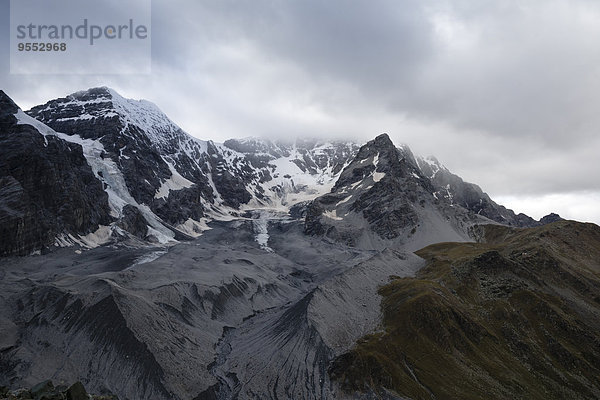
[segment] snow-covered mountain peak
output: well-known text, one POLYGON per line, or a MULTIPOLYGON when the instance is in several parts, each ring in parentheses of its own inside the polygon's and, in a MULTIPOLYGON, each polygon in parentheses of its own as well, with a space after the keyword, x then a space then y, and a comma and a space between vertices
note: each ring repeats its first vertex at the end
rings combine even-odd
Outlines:
POLYGON ((225 146, 240 153, 247 154, 251 154, 255 156, 265 155, 274 158, 285 157, 289 156, 289 143, 283 143, 279 141, 275 141, 268 139, 256 137, 245 137, 247 138, 233 139, 229 139, 224 142, 225 146))
POLYGON ((95 88, 73 93, 63 98, 59 98, 48 102, 45 104, 33 108, 30 112, 47 116, 53 114, 60 114, 55 119, 60 121, 79 120, 84 120, 98 118, 109 118, 117 115, 112 106, 112 97, 109 89, 105 87, 95 88))
POLYGON ((107 131, 106 127, 118 125, 118 130, 120 134, 133 137, 138 140, 148 140, 152 143, 162 147, 171 146, 176 142, 185 139, 187 135, 153 103, 145 100, 138 100, 128 99, 122 96, 115 90, 107 87, 99 87, 73 93, 65 97, 50 101, 43 105, 32 108, 28 113, 35 118, 52 124, 56 130, 70 134, 81 134, 83 137, 97 139, 107 131), (91 121, 101 129, 86 129, 91 121))
POLYGON ((396 163, 399 159, 397 152, 398 150, 387 134, 385 133, 379 135, 374 139, 362 146, 354 161, 363 164, 368 159, 372 161, 376 158, 383 165, 390 163, 396 163))
POLYGON ((238 139, 230 139, 224 142, 225 146, 240 153, 256 156, 267 156, 268 158, 275 159, 285 157, 302 160, 307 153, 317 157, 322 156, 328 156, 338 152, 355 152, 360 146, 360 144, 352 141, 329 140, 309 138, 277 139, 273 139, 257 137, 249 137, 238 139))
POLYGON ((146 100, 135 100, 125 98, 114 90, 109 88, 102 88, 107 90, 110 96, 113 109, 119 116, 124 124, 124 131, 128 125, 133 125, 145 132, 149 139, 153 142, 158 144, 165 145, 174 138, 183 134, 182 129, 172 121, 153 103, 146 100))
POLYGON ((396 177, 406 176, 405 169, 402 165, 403 154, 393 143, 387 134, 384 133, 363 145, 357 153, 355 157, 344 170, 341 174, 333 189, 335 191, 340 191, 345 192, 359 184, 369 188, 374 184, 382 180, 385 176, 396 177))
POLYGON ((439 161, 436 157, 430 155, 426 157, 417 157, 416 161, 420 170, 426 178, 432 179, 441 171, 448 171, 448 169, 441 163, 439 161))

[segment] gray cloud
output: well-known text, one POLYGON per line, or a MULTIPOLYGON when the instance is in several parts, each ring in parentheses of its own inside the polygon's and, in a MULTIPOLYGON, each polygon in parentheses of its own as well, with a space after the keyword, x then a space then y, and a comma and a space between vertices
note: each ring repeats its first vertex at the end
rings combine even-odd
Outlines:
MULTIPOLYGON (((10 76, 5 65, 0 63, 0 85, 26 107, 91 86, 110 85, 127 96, 153 100, 178 124, 195 136, 221 141, 233 136, 266 135, 272 137, 298 135, 340 137, 366 140, 386 130, 395 141, 408 143, 419 154, 433 154, 466 179, 478 183, 493 196, 523 200, 522 205, 529 207, 532 198, 560 194, 582 199, 582 209, 589 209, 600 190, 600 168, 596 160, 600 145, 596 131, 600 125, 600 115, 595 108, 600 102, 600 46, 600 3, 589 1, 536 0, 527 2, 417 0, 337 1, 216 1, 153 1, 153 74, 136 76, 10 76), (593 195, 576 197, 583 192, 593 195)), ((559 208, 576 217, 572 205, 559 208)), ((1 50, 7 53, 4 29, 1 50)), ((5 9, 9 1, 0 0, 5 9)))
POLYGON ((458 128, 477 129, 493 134, 536 137, 549 143, 563 146, 572 143, 567 137, 588 135, 600 120, 593 107, 599 96, 596 66, 600 60, 600 51, 596 40, 600 31, 596 18, 600 15, 600 4, 555 1, 531 2, 528 7, 519 6, 516 2, 461 2, 453 3, 424 1, 326 2, 316 1, 272 3, 259 1, 250 3, 237 2, 213 3, 201 12, 212 31, 226 30, 227 40, 245 39, 271 58, 288 61, 310 74, 316 84, 329 79, 343 81, 356 89, 365 102, 376 103, 392 112, 407 113, 418 118, 447 121, 458 128))

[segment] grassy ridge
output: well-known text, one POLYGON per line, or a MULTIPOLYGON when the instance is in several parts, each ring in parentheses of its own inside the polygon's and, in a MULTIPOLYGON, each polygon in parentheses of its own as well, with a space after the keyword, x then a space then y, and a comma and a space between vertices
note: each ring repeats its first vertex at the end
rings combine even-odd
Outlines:
POLYGON ((443 243, 429 246, 416 253, 429 263, 415 278, 393 279, 391 283, 381 288, 384 331, 361 339, 353 350, 335 360, 330 370, 331 376, 348 392, 386 388, 413 399, 565 399, 600 399, 600 226, 566 221, 561 221, 543 227, 528 229, 514 229, 491 225, 483 227, 483 243, 443 243))

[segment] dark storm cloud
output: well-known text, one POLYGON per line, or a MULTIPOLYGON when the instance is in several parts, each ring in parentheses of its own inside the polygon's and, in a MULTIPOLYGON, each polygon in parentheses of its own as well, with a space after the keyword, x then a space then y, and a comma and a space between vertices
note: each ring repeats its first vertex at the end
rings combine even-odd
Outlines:
MULTIPOLYGON (((404 89, 415 74, 415 69, 432 57, 432 33, 425 21, 425 16, 418 2, 378 1, 368 3, 363 1, 329 2, 313 0, 298 2, 282 2, 270 12, 248 19, 241 15, 234 18, 244 36, 253 40, 267 53, 286 58, 306 69, 316 80, 324 76, 330 79, 342 79, 353 82, 371 92, 383 91, 392 86, 400 90, 404 89)), ((251 4, 263 10, 272 2, 265 1, 251 4)), ((231 6, 226 9, 240 11, 239 7, 231 6)), ((232 15, 225 13, 225 20, 229 19, 232 15)), ((213 12, 216 18, 222 17, 213 12)))
POLYGON ((447 121, 460 128, 477 129, 493 134, 521 136, 529 135, 558 146, 570 145, 572 136, 588 136, 600 120, 594 106, 600 92, 600 84, 597 66, 600 62, 598 7, 592 3, 551 1, 526 3, 489 1, 467 2, 413 1, 283 2, 261 1, 246 2, 226 1, 204 3, 198 10, 198 21, 218 42, 220 33, 227 40, 248 40, 269 58, 286 60, 300 67, 318 83, 324 78, 343 81, 358 89, 365 102, 377 103, 393 112, 407 113, 418 118, 447 121))

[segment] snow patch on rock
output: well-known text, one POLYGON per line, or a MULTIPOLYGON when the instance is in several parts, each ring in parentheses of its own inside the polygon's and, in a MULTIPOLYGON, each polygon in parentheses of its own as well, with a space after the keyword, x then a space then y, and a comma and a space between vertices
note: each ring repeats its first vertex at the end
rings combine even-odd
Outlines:
POLYGON ((194 183, 183 177, 175 168, 172 163, 169 162, 163 159, 167 164, 172 174, 170 178, 164 181, 161 186, 157 191, 154 197, 157 199, 164 198, 168 197, 171 190, 175 190, 175 191, 190 187, 194 185, 194 183))
POLYGON ((373 181, 375 182, 379 182, 385 175, 385 173, 379 172, 374 172, 373 175, 373 181))
POLYGON ((332 209, 334 210, 324 212, 324 216, 333 220, 343 220, 343 218, 337 216, 337 212, 336 209, 332 209))
POLYGON ((25 113, 20 109, 14 114, 17 119, 17 124, 22 125, 30 125, 37 129, 40 134, 44 136, 46 147, 48 143, 46 136, 55 134, 54 130, 49 127, 41 122, 31 117, 25 113))
POLYGON ((212 229, 208 225, 209 219, 203 218, 199 221, 190 218, 183 223, 175 227, 178 229, 178 230, 188 235, 193 237, 197 237, 201 236, 203 232, 212 229))

